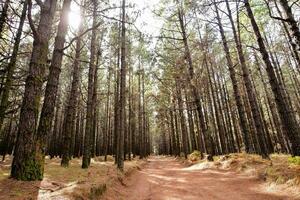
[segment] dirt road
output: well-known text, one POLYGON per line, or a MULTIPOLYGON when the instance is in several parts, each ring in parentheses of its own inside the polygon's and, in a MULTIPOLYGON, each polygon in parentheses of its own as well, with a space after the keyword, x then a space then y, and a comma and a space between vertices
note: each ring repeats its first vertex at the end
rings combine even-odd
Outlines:
POLYGON ((227 171, 210 169, 194 170, 185 167, 173 158, 167 157, 153 157, 147 160, 150 162, 141 170, 135 173, 127 179, 123 185, 119 185, 114 188, 109 189, 104 197, 107 200, 163 200, 283 200, 292 199, 287 197, 268 193, 263 191, 261 186, 262 184, 259 180, 232 172, 227 171))

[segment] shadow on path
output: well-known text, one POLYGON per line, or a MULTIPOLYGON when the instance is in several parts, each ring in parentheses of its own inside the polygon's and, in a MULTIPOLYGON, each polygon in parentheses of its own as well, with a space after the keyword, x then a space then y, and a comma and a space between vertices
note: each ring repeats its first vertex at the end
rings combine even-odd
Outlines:
POLYGON ((274 195, 260 190, 262 182, 256 179, 233 172, 224 170, 214 169, 191 170, 186 168, 171 157, 151 157, 148 164, 140 171, 137 172, 130 177, 125 182, 125 186, 119 185, 114 188, 109 189, 103 199, 109 200, 121 199, 132 200, 211 200, 284 200, 293 199, 286 196, 274 195))

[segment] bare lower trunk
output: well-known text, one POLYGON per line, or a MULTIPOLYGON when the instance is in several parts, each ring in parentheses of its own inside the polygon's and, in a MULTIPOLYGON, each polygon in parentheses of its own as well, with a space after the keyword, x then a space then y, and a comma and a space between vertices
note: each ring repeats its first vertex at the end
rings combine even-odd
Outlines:
MULTIPOLYGON (((13 77, 16 66, 18 52, 19 50, 19 45, 20 45, 23 28, 26 17, 28 2, 29 1, 25 0, 23 4, 22 12, 20 17, 20 21, 19 25, 15 39, 13 50, 10 60, 10 61, 6 69, 6 80, 2 89, 1 94, 0 116, 0 131, 5 117, 5 113, 7 110, 9 102, 10 91, 12 86, 13 81, 13 77)), ((6 1, 6 3, 8 2, 10 1, 6 1)), ((0 29, 0 33, 1 35, 1 31, 0 29)))
MULTIPOLYGON (((75 120, 76 109, 76 105, 78 104, 80 74, 81 70, 80 69, 80 56, 82 45, 82 40, 83 39, 79 38, 76 43, 76 47, 75 58, 73 65, 73 77, 70 94, 66 110, 66 116, 63 128, 64 132, 63 141, 62 158, 61 165, 65 167, 69 166, 69 161, 71 158, 71 148, 70 150, 71 144, 72 126, 74 126, 75 120)), ((82 24, 80 24, 79 31, 79 35, 82 31, 82 24)))
MULTIPOLYGON (((247 67, 242 47, 238 38, 234 23, 232 17, 231 12, 228 1, 226 1, 226 3, 227 9, 229 13, 229 17, 234 36, 236 47, 243 74, 243 78, 246 89, 247 95, 251 106, 251 110, 253 118, 255 125, 257 135, 259 144, 260 146, 261 152, 260 152, 263 157, 267 157, 268 152, 264 142, 264 138, 265 132, 263 128, 263 121, 260 114, 258 104, 253 88, 254 88, 252 84, 250 79, 250 75, 248 67, 247 67)), ((225 40, 224 44, 224 48, 226 52, 228 61, 232 66, 232 63, 229 50, 223 28, 221 26, 221 29, 223 41, 225 40)), ((220 20, 219 23, 221 23, 220 20)))
MULTIPOLYGON (((90 51, 91 49, 90 60, 89 68, 88 81, 88 93, 87 102, 86 121, 85 134, 84 145, 84 149, 82 163, 82 168, 88 168, 90 165, 92 147, 93 127, 93 120, 94 116, 93 103, 94 83, 94 79, 96 64, 95 65, 96 59, 96 45, 97 33, 97 29, 93 29, 92 32, 91 44, 90 51)), ((97 6, 98 4, 96 0, 93 0, 93 27, 95 27, 97 23, 97 6)))
MULTIPOLYGON (((55 40, 53 56, 51 62, 50 70, 47 84, 45 93, 44 102, 42 109, 39 125, 37 133, 37 140, 39 149, 37 149, 38 153, 42 156, 46 156, 44 150, 46 146, 47 137, 51 128, 54 115, 55 103, 56 101, 60 75, 63 56, 63 52, 64 51, 60 50, 64 48, 65 40, 68 28, 68 15, 70 8, 71 0, 64 0, 63 4, 63 8, 61 12, 60 20, 57 33, 55 40)), ((40 163, 43 165, 43 162, 40 163)))
POLYGON ((212 150, 210 145, 209 144, 210 139, 209 138, 205 121, 203 111, 202 113, 202 108, 200 96, 194 83, 193 84, 194 78, 194 68, 192 59, 188 43, 188 41, 185 27, 186 27, 184 20, 184 15, 182 7, 178 8, 178 18, 180 23, 181 33, 183 37, 184 46, 185 50, 185 57, 188 63, 187 84, 188 82, 189 87, 191 88, 198 114, 201 130, 203 134, 206 152, 212 154, 212 150))
POLYGON ((35 136, 39 112, 40 102, 42 95, 42 88, 45 76, 47 65, 47 59, 49 42, 51 34, 52 23, 56 8, 56 0, 45 0, 41 9, 41 15, 39 25, 33 43, 33 47, 29 69, 29 74, 26 80, 25 87, 25 91, 21 108, 19 127, 19 129, 11 172, 11 177, 20 180, 41 180, 43 177, 44 167, 43 169, 44 155, 39 153, 41 149, 45 150, 41 143, 36 144, 36 136, 35 136))
POLYGON ((125 119, 126 113, 125 115, 126 99, 126 67, 126 31, 125 22, 126 18, 125 7, 125 0, 123 0, 122 5, 122 19, 121 40, 121 63, 120 84, 120 102, 119 104, 120 106, 119 110, 120 110, 119 114, 120 114, 119 118, 120 126, 118 134, 118 139, 117 143, 118 149, 117 155, 118 153, 117 165, 118 169, 122 171, 124 170, 124 157, 123 159, 124 153, 124 139, 126 126, 125 123, 125 119))
POLYGON ((258 26, 254 17, 252 10, 248 1, 249 0, 245 0, 245 6, 253 28, 259 47, 260 52, 262 56, 266 66, 266 69, 269 79, 272 90, 275 97, 276 104, 278 109, 281 120, 286 131, 288 137, 292 145, 292 154, 295 155, 300 155, 300 140, 298 132, 299 128, 299 126, 295 120, 294 121, 293 113, 287 102, 284 101, 284 95, 280 89, 279 83, 276 77, 273 66, 272 66, 269 55, 267 51, 261 34, 258 26))

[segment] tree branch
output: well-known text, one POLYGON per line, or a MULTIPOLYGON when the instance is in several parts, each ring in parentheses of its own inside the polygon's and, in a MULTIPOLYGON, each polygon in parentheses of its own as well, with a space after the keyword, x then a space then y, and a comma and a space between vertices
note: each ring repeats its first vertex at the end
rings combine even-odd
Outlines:
POLYGON ((39 39, 39 35, 37 31, 33 22, 31 13, 32 7, 32 0, 28 0, 28 16, 27 14, 29 23, 31 30, 32 30, 34 39, 40 40, 39 39))
POLYGON ((273 16, 272 13, 269 3, 267 0, 264 0, 265 4, 266 3, 269 15, 272 19, 274 19, 286 22, 290 22, 290 20, 289 19, 285 19, 280 17, 273 16))
POLYGON ((44 5, 42 1, 40 0, 35 0, 37 4, 41 7, 45 6, 44 5))

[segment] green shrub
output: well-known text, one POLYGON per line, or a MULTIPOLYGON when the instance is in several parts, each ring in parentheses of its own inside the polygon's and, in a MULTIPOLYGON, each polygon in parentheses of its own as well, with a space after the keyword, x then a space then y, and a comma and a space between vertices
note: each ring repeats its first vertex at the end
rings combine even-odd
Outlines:
POLYGON ((300 165, 300 156, 296 156, 294 157, 289 157, 288 160, 289 164, 291 164, 300 165))
POLYGON ((197 161, 201 159, 201 152, 196 150, 194 150, 193 153, 191 153, 188 157, 189 160, 193 161, 197 161))

